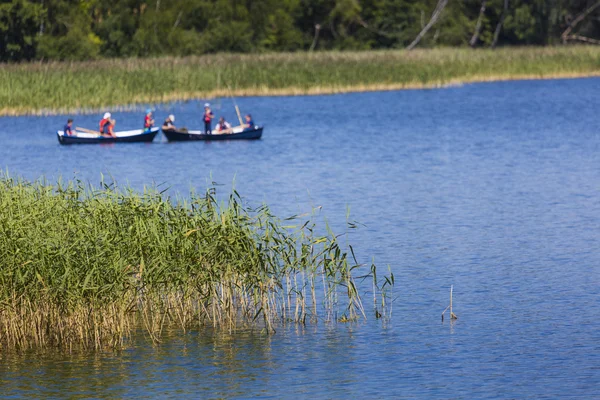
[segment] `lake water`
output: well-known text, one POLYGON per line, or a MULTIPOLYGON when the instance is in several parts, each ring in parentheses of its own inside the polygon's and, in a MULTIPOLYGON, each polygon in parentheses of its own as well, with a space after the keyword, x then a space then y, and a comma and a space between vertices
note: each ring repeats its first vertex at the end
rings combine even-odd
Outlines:
MULTIPOLYGON (((477 84, 451 88, 309 97, 273 97, 237 99, 242 112, 252 112, 257 123, 267 125, 261 141, 208 143, 167 143, 158 136, 154 143, 105 146, 59 146, 54 131, 61 128, 68 116, 0 118, 0 167, 28 179, 78 178, 98 184, 101 173, 139 189, 154 182, 184 195, 192 188, 202 192, 212 180, 221 184, 225 195, 233 185, 254 206, 265 201, 281 217, 323 206, 321 213, 338 233, 344 231, 346 211, 365 226, 348 237, 362 261, 390 267, 396 278, 392 319, 386 323, 373 319, 354 324, 311 325, 281 329, 271 337, 245 331, 232 336, 211 332, 172 333, 162 346, 154 347, 141 337, 121 352, 65 355, 52 352, 19 355, 0 353, 0 391, 4 397, 159 397, 246 398, 250 397, 293 398, 391 397, 400 398, 600 398, 600 118, 597 108, 600 78, 477 84), (450 285, 454 285, 454 310, 459 320, 441 322, 440 315, 448 303, 450 285)), ((200 127, 201 102, 162 105, 156 110, 157 121, 174 112, 178 126, 200 127)), ((143 122, 143 112, 113 112, 119 129, 138 128, 143 122)), ((95 127, 101 114, 76 116, 75 126, 95 127)), ((231 101, 224 100, 215 114, 236 120, 231 101)))

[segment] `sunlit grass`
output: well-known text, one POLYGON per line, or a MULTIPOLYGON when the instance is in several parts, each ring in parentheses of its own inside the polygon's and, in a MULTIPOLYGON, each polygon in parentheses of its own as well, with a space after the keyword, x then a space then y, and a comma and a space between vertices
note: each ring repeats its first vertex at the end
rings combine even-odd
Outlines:
POLYGON ((385 277, 380 286, 375 267, 361 266, 356 262, 352 248, 345 250, 334 233, 317 234, 312 215, 279 221, 265 205, 255 209, 245 206, 235 190, 224 204, 217 203, 213 187, 201 196, 192 194, 187 200, 173 200, 154 190, 138 193, 131 190, 116 190, 108 184, 93 190, 79 181, 52 185, 42 182, 30 183, 4 176, 0 180, 0 347, 18 349, 53 347, 73 348, 121 347, 133 330, 141 326, 154 342, 161 342, 163 329, 175 327, 184 330, 209 326, 230 331, 245 327, 272 332, 279 326, 288 323, 351 321, 367 317, 358 291, 365 278, 372 280, 376 318, 388 312, 386 291, 393 285, 393 276, 385 277))
POLYGON ((315 94, 444 86, 463 82, 591 76, 600 74, 600 48, 592 46, 563 46, 559 47, 535 47, 505 48, 494 50, 448 49, 348 52, 282 53, 246 55, 230 54, 209 55, 200 57, 110 60, 72 63, 60 62, 0 65, 0 115, 14 115, 30 113, 82 112, 124 107, 130 105, 222 96, 315 94))

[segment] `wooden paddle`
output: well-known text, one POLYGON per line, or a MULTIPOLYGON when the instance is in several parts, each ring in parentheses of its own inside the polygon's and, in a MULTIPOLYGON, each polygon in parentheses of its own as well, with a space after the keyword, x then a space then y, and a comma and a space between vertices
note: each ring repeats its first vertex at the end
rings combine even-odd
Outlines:
MULTIPOLYGON (((91 130, 86 128, 77 127, 75 128, 76 132, 78 130, 82 132, 93 134, 104 137, 108 137, 106 135, 98 131, 91 130)), ((113 128, 116 123, 116 120, 111 120, 113 126, 113 128)), ((116 134, 112 135, 109 134, 110 137, 116 137, 116 134)))
POLYGON ((85 128, 77 127, 75 128, 76 132, 78 130, 82 132, 93 134, 100 135, 102 135, 103 134, 97 131, 92 130, 85 128))
POLYGON ((241 125, 243 126, 244 124, 242 120, 241 114, 239 108, 236 103, 235 107, 236 111, 240 124, 241 125))

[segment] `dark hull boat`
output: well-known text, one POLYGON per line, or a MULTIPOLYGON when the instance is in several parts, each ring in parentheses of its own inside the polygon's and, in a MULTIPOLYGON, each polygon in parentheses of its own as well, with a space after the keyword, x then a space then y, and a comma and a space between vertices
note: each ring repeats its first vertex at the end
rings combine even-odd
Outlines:
POLYGON ((209 141, 224 140, 254 140, 262 138, 263 126, 257 126, 252 129, 243 130, 238 127, 233 129, 232 133, 217 133, 214 130, 212 134, 207 134, 202 131, 196 130, 167 130, 163 129, 163 133, 167 137, 168 141, 182 141, 205 140, 209 141))
POLYGON ((74 131, 73 136, 65 135, 63 131, 57 131, 57 135, 59 143, 64 145, 71 144, 88 144, 111 143, 140 142, 152 142, 155 137, 161 128, 154 127, 147 131, 143 129, 115 132, 116 137, 108 137, 89 132, 74 131))

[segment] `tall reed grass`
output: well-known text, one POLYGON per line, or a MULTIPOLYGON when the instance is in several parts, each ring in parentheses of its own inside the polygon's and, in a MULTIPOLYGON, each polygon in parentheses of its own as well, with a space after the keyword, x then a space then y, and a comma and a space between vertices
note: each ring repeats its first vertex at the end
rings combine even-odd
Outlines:
POLYGON ((233 191, 226 202, 217 202, 214 187, 201 196, 193 194, 186 200, 173 200, 153 189, 138 193, 130 189, 120 190, 105 184, 98 190, 74 181, 52 185, 40 181, 33 183, 4 176, 0 180, 0 347, 18 349, 54 347, 102 348, 122 346, 134 329, 143 328, 153 342, 160 342, 163 331, 168 328, 188 329, 208 326, 232 331, 244 326, 271 332, 286 323, 304 324, 314 322, 353 321, 367 316, 359 292, 365 279, 372 281, 375 317, 390 316, 389 296, 393 283, 393 274, 379 281, 375 266, 359 266, 352 248, 346 249, 333 233, 317 234, 314 218, 295 216, 283 221, 273 216, 266 205, 253 209, 244 205, 238 193, 233 191))
POLYGON ((600 48, 588 46, 506 48, 493 50, 447 49, 350 52, 282 53, 245 55, 231 54, 208 55, 199 57, 109 60, 86 62, 59 62, 0 65, 0 115, 89 112, 133 105, 222 96, 319 94, 358 91, 434 87, 465 82, 587 76, 600 74, 600 48))

